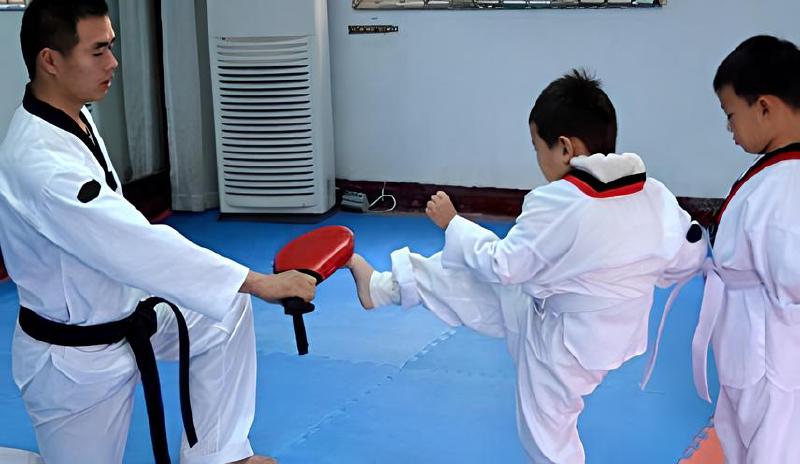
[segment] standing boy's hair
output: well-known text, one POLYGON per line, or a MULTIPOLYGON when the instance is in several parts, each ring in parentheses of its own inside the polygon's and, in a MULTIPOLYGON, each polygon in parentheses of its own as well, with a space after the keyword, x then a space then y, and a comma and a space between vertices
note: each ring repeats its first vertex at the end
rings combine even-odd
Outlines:
POLYGON ((717 70, 713 83, 714 90, 718 92, 727 85, 731 85, 736 95, 743 98, 751 105, 762 95, 774 95, 794 108, 800 108, 800 50, 791 42, 767 35, 759 35, 747 39, 725 58, 717 70))
POLYGON ((550 83, 538 97, 530 113, 529 124, 535 124, 538 134, 550 148, 562 136, 579 138, 591 153, 614 153, 616 148, 617 124, 615 109, 607 95, 601 88, 600 81, 589 75, 586 70, 575 70, 550 83))
POLYGON ((108 7, 105 0, 33 0, 24 12, 21 26, 20 41, 23 57, 31 82, 36 78, 36 57, 43 48, 50 48, 67 56, 78 43, 77 24, 79 20, 89 17, 100 17, 108 15, 108 7))

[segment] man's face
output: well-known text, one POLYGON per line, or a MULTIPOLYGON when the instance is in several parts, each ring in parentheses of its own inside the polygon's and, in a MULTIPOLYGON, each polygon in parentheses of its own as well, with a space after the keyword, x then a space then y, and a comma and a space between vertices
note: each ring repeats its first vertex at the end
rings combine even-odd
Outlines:
POLYGON ((539 135, 536 126, 533 122, 530 126, 531 137, 534 148, 536 152, 537 161, 541 171, 547 181, 550 182, 563 178, 570 170, 569 162, 569 157, 564 155, 564 146, 558 141, 550 148, 544 140, 539 135))
POLYGON ((85 103, 101 100, 107 93, 110 87, 114 72, 118 66, 118 62, 113 55, 112 48, 115 38, 115 34, 108 16, 101 17, 90 17, 79 20, 77 24, 77 30, 79 41, 71 51, 66 54, 55 53, 59 58, 59 72, 56 78, 71 99, 85 103))
POLYGON ((763 108, 759 99, 751 105, 743 98, 737 95, 731 85, 726 85, 717 93, 722 108, 727 117, 728 130, 733 134, 734 142, 749 153, 756 154, 762 153, 769 143, 770 128, 764 116, 763 108))

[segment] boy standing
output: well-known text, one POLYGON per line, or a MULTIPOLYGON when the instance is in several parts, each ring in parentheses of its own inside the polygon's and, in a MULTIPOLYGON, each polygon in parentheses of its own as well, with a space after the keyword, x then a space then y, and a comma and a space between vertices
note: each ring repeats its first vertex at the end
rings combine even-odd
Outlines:
POLYGON ((800 193, 800 50, 792 43, 769 36, 755 36, 743 42, 720 64, 713 83, 736 144, 749 153, 761 155, 733 186, 716 218, 716 237, 713 245, 714 269, 708 276, 703 306, 693 348, 697 386, 701 396, 709 399, 705 376, 705 360, 709 339, 712 343, 721 387, 715 414, 715 425, 728 463, 800 463, 800 393, 800 365, 800 265, 796 262, 800 252, 800 223, 796 203, 800 193))

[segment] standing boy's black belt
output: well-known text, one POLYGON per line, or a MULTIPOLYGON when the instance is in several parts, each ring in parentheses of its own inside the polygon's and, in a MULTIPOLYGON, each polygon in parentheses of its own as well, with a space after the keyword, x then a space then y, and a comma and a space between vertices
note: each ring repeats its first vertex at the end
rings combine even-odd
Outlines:
POLYGON ((198 441, 193 423, 189 392, 189 342, 188 329, 183 315, 175 305, 161 298, 152 297, 140 302, 133 313, 122 320, 90 326, 67 325, 43 318, 28 308, 20 307, 19 322, 20 326, 29 336, 42 342, 64 346, 89 346, 115 343, 126 338, 131 347, 141 376, 148 416, 151 440, 156 464, 170 464, 167 442, 159 377, 155 356, 150 339, 157 329, 156 304, 167 303, 174 312, 178 326, 180 352, 179 357, 179 375, 181 411, 186 436, 190 447, 198 441))

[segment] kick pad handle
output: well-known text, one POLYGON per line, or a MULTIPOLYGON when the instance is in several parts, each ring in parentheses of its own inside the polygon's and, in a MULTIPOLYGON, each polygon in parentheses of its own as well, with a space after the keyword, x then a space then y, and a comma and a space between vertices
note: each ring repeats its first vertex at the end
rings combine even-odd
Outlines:
MULTIPOLYGON (((304 355, 308 353, 309 346, 304 322, 303 315, 314 311, 315 307, 313 303, 304 301, 301 297, 290 297, 280 301, 284 308, 284 314, 292 317, 297 350, 299 355, 304 355)), ((300 269, 297 271, 310 275, 316 279, 318 283, 322 281, 321 277, 312 271, 300 269)))
POLYGON ((297 349, 299 355, 304 355, 308 353, 309 346, 304 322, 303 315, 312 312, 315 308, 314 303, 306 302, 298 297, 291 297, 281 301, 285 314, 292 317, 297 349))

